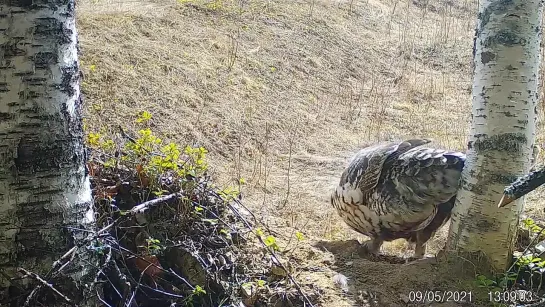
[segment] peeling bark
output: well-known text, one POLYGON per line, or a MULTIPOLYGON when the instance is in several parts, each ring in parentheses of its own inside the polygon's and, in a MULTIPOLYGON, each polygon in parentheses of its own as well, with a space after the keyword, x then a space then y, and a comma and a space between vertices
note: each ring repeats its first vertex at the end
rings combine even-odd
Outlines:
POLYGON ((484 254, 492 269, 504 270, 510 262, 515 238, 515 232, 523 206, 522 201, 499 210, 497 206, 505 187, 521 176, 527 173, 531 166, 531 159, 535 137, 535 127, 537 116, 536 108, 539 96, 538 90, 541 54, 540 49, 543 5, 541 0, 484 0, 479 3, 479 11, 474 48, 474 68, 472 123, 466 163, 462 176, 462 184, 457 196, 457 202, 453 212, 447 245, 448 249, 468 254, 484 254))
MULTIPOLYGON (((86 161, 82 125, 82 100, 80 92, 80 76, 77 51, 77 35, 75 21, 75 4, 73 0, 35 1, 13 0, 0 5, 0 273, 0 306, 22 306, 29 293, 26 287, 30 279, 10 281, 7 277, 17 277, 16 268, 21 267, 43 276, 51 269, 52 263, 68 250, 84 234, 70 230, 66 227, 84 228, 92 226, 94 221, 92 209, 90 185, 85 166, 86 161)), ((67 291, 74 290, 89 269, 82 265, 69 273, 72 278, 54 282, 55 286, 67 291)), ((56 301, 63 301, 53 295, 56 301)), ((75 293, 64 293, 69 296, 75 293)), ((80 287, 78 295, 82 295, 80 287)))

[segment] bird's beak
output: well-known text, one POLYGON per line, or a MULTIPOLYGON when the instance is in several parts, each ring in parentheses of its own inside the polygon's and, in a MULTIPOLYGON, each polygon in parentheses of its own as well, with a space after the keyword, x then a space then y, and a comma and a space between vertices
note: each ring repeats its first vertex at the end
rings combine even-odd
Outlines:
POLYGON ((514 201, 515 199, 512 198, 504 194, 500 200, 498 204, 498 208, 500 208, 504 207, 514 201))

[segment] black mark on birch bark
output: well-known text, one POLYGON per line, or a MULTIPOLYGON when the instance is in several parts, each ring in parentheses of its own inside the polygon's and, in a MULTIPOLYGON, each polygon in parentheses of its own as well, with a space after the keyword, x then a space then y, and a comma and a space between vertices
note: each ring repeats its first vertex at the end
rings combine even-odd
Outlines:
POLYGON ((5 60, 15 56, 20 56, 26 54, 25 50, 21 48, 19 48, 19 43, 25 39, 21 37, 12 37, 9 41, 1 45, 0 44, 0 49, 3 51, 5 60))
POLYGON ((494 53, 485 51, 481 53, 481 60, 482 64, 486 64, 491 61, 495 59, 496 55, 494 53))
POLYGON ((0 112, 0 122, 5 120, 9 120, 13 119, 14 115, 10 113, 0 112))
POLYGON ((469 183, 470 182, 463 182, 463 185, 462 183, 461 188, 467 191, 474 192, 472 193, 480 195, 484 194, 484 192, 481 186, 469 183))
POLYGON ((49 67, 51 65, 58 63, 58 59, 56 54, 51 52, 39 52, 34 56, 34 60, 35 68, 40 69, 45 69, 49 67))
POLYGON ((40 86, 44 84, 47 80, 46 78, 36 77, 30 77, 26 76, 21 79, 23 79, 22 81, 28 85, 40 86))
POLYGON ((504 14, 512 10, 511 6, 515 5, 513 0, 501 0, 499 1, 492 2, 487 8, 486 6, 485 10, 481 13, 479 13, 478 19, 481 21, 480 26, 481 29, 487 25, 490 20, 492 14, 504 14))
POLYGON ((475 228, 486 232, 492 232, 499 231, 499 225, 502 225, 495 219, 493 217, 491 221, 491 217, 482 215, 478 213, 473 213, 478 216, 474 219, 471 220, 476 220, 475 228))
POLYGON ((483 45, 485 47, 489 47, 497 44, 511 47, 512 46, 525 45, 526 41, 525 39, 516 34, 516 32, 510 29, 500 29, 496 35, 491 36, 484 40, 483 45))
POLYGON ((500 112, 500 113, 505 115, 507 117, 516 117, 516 114, 512 113, 508 111, 504 111, 506 112, 500 112))
POLYGON ((60 90, 70 96, 73 96, 75 93, 75 86, 80 85, 76 82, 79 80, 79 71, 78 66, 76 61, 72 65, 61 68, 62 73, 62 77, 60 86, 60 90))
MULTIPOLYGON (((21 139, 17 148, 17 156, 14 160, 15 166, 19 175, 31 175, 35 176, 36 172, 52 170, 57 170, 68 165, 72 164, 72 156, 74 152, 74 149, 70 141, 62 140, 54 140, 45 138, 38 135, 34 135, 31 137, 25 137, 21 139)), ((36 126, 33 127, 38 129, 41 125, 36 126)))
MULTIPOLYGON (((21 91, 18 93, 20 98, 23 100, 30 99, 38 98, 42 96, 42 94, 34 91, 28 90, 23 90, 25 91, 21 91)), ((28 112, 35 109, 21 108, 20 111, 22 113, 28 112)))
POLYGON ((476 152, 484 152, 494 150, 507 152, 518 153, 523 150, 523 146, 527 145, 528 141, 526 137, 523 133, 506 133, 504 134, 496 135, 488 137, 487 135, 475 135, 477 140, 469 143, 467 148, 474 148, 476 152))
POLYGON ((34 29, 34 35, 43 39, 47 39, 54 38, 58 44, 67 44, 71 43, 72 30, 65 27, 65 24, 61 21, 55 18, 36 18, 36 25, 34 29))
POLYGON ((491 173, 493 174, 488 174, 484 179, 484 181, 492 183, 496 183, 501 184, 506 186, 511 184, 513 182, 519 177, 515 175, 509 175, 501 174, 495 173, 497 174, 491 173))

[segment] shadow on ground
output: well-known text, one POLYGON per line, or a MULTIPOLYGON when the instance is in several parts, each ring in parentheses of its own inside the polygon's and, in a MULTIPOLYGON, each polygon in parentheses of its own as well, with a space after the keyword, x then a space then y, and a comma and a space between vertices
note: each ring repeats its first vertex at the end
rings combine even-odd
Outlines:
MULTIPOLYGON (((429 291, 454 291, 460 287, 459 274, 454 274, 451 268, 440 263, 427 261, 410 263, 414 259, 409 259, 393 255, 382 254, 374 257, 361 253, 360 243, 356 240, 347 240, 345 241, 318 241, 312 245, 325 252, 331 253, 334 258, 335 269, 340 275, 335 276, 334 280, 342 288, 345 295, 349 296, 360 306, 383 306, 387 307, 410 306, 421 306, 428 303, 415 301, 414 294, 429 291), (342 274, 346 277, 344 286, 342 274)), ((444 302, 439 304, 432 303, 433 306, 449 307, 458 306, 485 306, 472 302, 444 302)), ((475 301, 474 296, 471 301, 475 301)))

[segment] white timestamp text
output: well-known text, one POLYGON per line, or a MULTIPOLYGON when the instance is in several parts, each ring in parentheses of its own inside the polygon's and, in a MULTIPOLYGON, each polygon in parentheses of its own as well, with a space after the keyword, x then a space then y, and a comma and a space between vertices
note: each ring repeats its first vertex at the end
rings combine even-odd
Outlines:
POLYGON ((501 303, 529 302, 533 301, 538 297, 533 295, 533 292, 529 291, 521 290, 513 290, 509 291, 494 291, 488 292, 490 302, 501 303))
POLYGON ((409 301, 412 302, 424 303, 441 302, 473 302, 473 296, 472 292, 468 291, 449 291, 437 290, 435 291, 428 290, 424 291, 409 291, 409 301))

